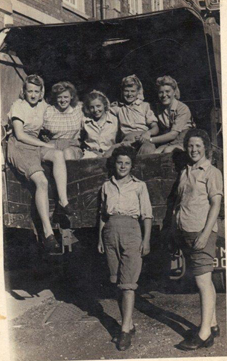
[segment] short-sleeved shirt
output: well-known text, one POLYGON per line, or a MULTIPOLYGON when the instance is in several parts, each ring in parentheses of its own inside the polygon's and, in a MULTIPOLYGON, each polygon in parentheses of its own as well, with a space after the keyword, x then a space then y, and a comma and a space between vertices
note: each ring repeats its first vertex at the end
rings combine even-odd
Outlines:
POLYGON ((99 151, 101 148, 104 152, 110 149, 112 145, 116 144, 116 137, 118 130, 118 122, 117 117, 107 111, 106 115, 106 119, 105 123, 100 126, 97 122, 90 118, 84 118, 82 124, 82 131, 84 134, 84 142, 86 147, 91 150, 95 150, 99 151))
POLYGON ((154 122, 158 123, 158 120, 151 109, 149 103, 137 99, 134 103, 128 105, 124 103, 118 102, 111 104, 111 112, 117 116, 119 120, 120 124, 120 128, 123 135, 124 136, 132 132, 137 131, 145 131, 149 130, 152 123, 154 122))
MULTIPOLYGON (((29 179, 35 173, 40 171, 44 171, 41 165, 42 155, 41 151, 41 147, 23 143, 17 139, 13 133, 9 136, 8 145, 8 149, 7 156, 8 160, 18 171, 24 175, 29 179)), ((23 124, 23 129, 25 133, 33 137, 37 138, 43 123, 43 118, 47 105, 44 100, 40 101, 35 107, 31 107, 29 103, 25 100, 18 99, 12 106, 8 115, 11 123, 18 118, 23 124)))
MULTIPOLYGON (((204 163, 195 168, 188 165, 182 172, 178 188, 178 197, 176 211, 176 217, 178 228, 187 232, 200 232, 205 226, 210 208, 210 199, 216 195, 223 195, 223 183, 221 171, 213 166, 210 161, 206 159, 204 163)), ((217 223, 214 224, 213 231, 217 233, 217 223)))
POLYGON ((76 140, 79 138, 80 134, 83 116, 82 108, 82 104, 80 101, 74 108, 70 106, 66 112, 61 112, 54 106, 48 106, 44 115, 44 120, 43 127, 48 130, 49 130, 52 135, 52 140, 61 139, 71 139, 76 140))
POLYGON ((45 111, 47 107, 47 103, 43 100, 37 103, 37 105, 33 107, 25 100, 18 99, 18 100, 14 102, 8 114, 8 116, 11 123, 14 119, 19 119, 23 124, 23 128, 24 132, 32 136, 38 137, 41 128, 43 124, 43 119, 45 111))
POLYGON ((174 99, 171 107, 169 111, 161 106, 159 107, 157 112, 159 128, 161 133, 164 134, 172 130, 172 131, 176 131, 180 133, 193 127, 193 123, 191 113, 187 105, 181 102, 176 99, 174 99))
POLYGON ((133 176, 131 176, 128 182, 124 184, 119 185, 119 184, 114 176, 112 176, 111 179, 105 182, 102 187, 101 194, 101 214, 109 216, 114 215, 125 215, 137 218, 141 217, 142 219, 149 218, 153 218, 151 204, 146 184, 142 181, 133 176))

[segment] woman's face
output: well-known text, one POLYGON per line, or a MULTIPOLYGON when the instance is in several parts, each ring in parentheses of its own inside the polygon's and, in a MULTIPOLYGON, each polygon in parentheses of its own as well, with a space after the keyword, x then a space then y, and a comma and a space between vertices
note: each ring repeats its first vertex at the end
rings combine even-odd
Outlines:
POLYGON ((89 104, 89 111, 93 119, 97 121, 105 114, 105 107, 103 103, 100 99, 96 98, 98 99, 91 100, 89 104))
POLYGON ((188 142, 187 151, 188 154, 193 163, 200 164, 204 163, 203 162, 206 158, 205 152, 206 150, 203 141, 200 137, 191 137, 188 142))
POLYGON ((127 86, 123 88, 123 94, 122 92, 124 100, 127 104, 130 104, 134 102, 137 98, 139 91, 138 87, 135 85, 131 86, 127 86))
POLYGON ((70 106, 72 98, 73 98, 69 90, 66 90, 59 94, 58 94, 56 99, 57 105, 58 110, 62 111, 62 112, 66 110, 70 106))
POLYGON ((32 107, 36 106, 40 99, 41 99, 41 95, 42 91, 41 87, 31 83, 27 83, 26 86, 24 93, 24 96, 26 100, 32 107))
POLYGON ((129 175, 132 168, 132 162, 130 158, 126 155, 119 155, 116 160, 115 166, 117 178, 121 179, 124 178, 129 175))
POLYGON ((159 86, 158 96, 161 103, 166 107, 167 107, 171 106, 175 97, 175 90, 169 85, 159 86))

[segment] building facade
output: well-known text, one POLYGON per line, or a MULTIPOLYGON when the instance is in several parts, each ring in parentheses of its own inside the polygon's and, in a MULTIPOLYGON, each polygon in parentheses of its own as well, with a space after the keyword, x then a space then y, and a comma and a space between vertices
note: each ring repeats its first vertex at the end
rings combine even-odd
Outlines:
POLYGON ((184 0, 0 0, 0 28, 12 26, 37 25, 44 24, 62 23, 100 19, 114 18, 133 15, 162 10, 178 7, 185 6, 184 0))
POLYGON ((84 21, 94 17, 94 11, 93 7, 94 1, 90 0, 0 0, 0 28, 12 26, 35 25, 57 23, 62 23, 80 21, 84 21))

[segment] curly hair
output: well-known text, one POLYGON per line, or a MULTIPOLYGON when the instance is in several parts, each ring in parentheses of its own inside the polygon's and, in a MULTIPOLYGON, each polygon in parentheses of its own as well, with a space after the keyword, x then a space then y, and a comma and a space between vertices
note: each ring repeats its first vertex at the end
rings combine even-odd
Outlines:
POLYGON ((109 110, 110 106, 110 103, 108 99, 105 94, 99 91, 95 90, 94 90, 88 94, 85 98, 83 106, 83 110, 86 116, 91 117, 91 114, 89 108, 91 100, 92 101, 98 99, 103 103, 105 112, 109 110))
POLYGON ((53 85, 51 89, 51 97, 50 101, 52 105, 56 105, 57 100, 57 96, 65 91, 69 91, 72 98, 70 104, 73 108, 74 107, 77 105, 79 99, 78 98, 77 91, 75 87, 71 82, 67 81, 62 81, 53 85))
POLYGON ((128 156, 131 160, 132 164, 132 168, 134 167, 136 158, 136 151, 133 147, 129 146, 126 146, 122 145, 121 147, 115 148, 111 156, 111 160, 112 168, 114 169, 117 159, 120 156, 128 156))
POLYGON ((184 147, 186 151, 187 149, 190 138, 195 137, 201 138, 203 142, 205 149, 205 155, 207 159, 210 159, 212 155, 212 151, 211 144, 209 136, 205 130, 199 129, 193 128, 195 129, 190 129, 186 134, 184 138, 184 147))
POLYGON ((156 86, 158 87, 168 85, 172 87, 175 92, 175 97, 176 99, 180 99, 180 91, 177 83, 175 79, 174 79, 170 76, 169 75, 165 75, 165 76, 157 78, 156 82, 156 86))

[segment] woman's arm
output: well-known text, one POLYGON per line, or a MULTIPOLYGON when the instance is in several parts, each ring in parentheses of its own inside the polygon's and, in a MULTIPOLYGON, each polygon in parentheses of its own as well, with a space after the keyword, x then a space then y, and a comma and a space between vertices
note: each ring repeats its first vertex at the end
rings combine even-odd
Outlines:
POLYGON ((155 144, 166 143, 167 143, 174 140, 177 136, 180 133, 176 131, 171 131, 165 134, 154 137, 153 137, 150 139, 151 143, 155 144))
POLYGON ((144 256, 150 253, 150 239, 152 224, 152 219, 150 218, 146 218, 143 220, 144 230, 144 235, 140 248, 141 255, 144 256))
POLYGON ((197 250, 203 249, 206 245, 209 237, 213 228, 215 223, 216 223, 218 215, 220 210, 222 195, 218 194, 211 198, 210 203, 211 204, 206 223, 204 230, 196 240, 195 242, 194 249, 197 250))
POLYGON ((100 215, 99 228, 99 237, 98 248, 98 252, 102 254, 104 253, 104 247, 102 237, 102 231, 105 225, 105 223, 102 218, 102 215, 100 215))
POLYGON ((16 138, 20 141, 26 144, 37 146, 51 148, 49 149, 53 149, 56 147, 54 146, 56 145, 43 142, 37 138, 33 137, 28 134, 25 133, 23 127, 23 123, 19 120, 14 120, 13 122, 13 126, 16 138))

